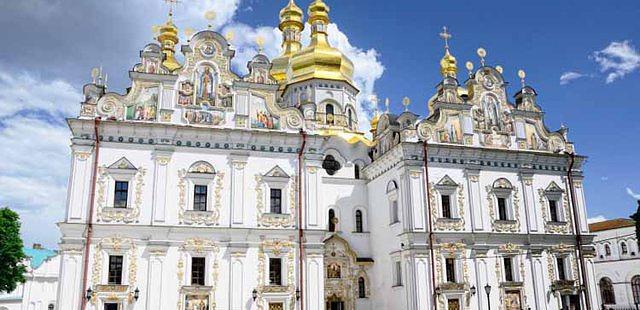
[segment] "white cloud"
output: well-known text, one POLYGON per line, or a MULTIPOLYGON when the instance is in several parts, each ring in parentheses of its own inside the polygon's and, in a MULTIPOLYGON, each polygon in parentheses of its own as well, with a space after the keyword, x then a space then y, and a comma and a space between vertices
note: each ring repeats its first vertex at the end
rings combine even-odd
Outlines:
POLYGON ((577 72, 573 72, 569 71, 562 74, 560 78, 560 85, 566 85, 572 82, 573 81, 583 77, 585 77, 585 75, 577 72))
POLYGON ((605 182, 609 180, 609 177, 605 176, 602 176, 601 179, 601 181, 605 182))
POLYGON ((627 187, 626 190, 628 195, 629 195, 633 198, 637 200, 640 200, 640 195, 639 193, 635 193, 631 188, 627 187))
POLYGON ((185 20, 191 23, 197 23, 191 27, 199 26, 195 29, 205 29, 209 22, 204 16, 206 12, 211 10, 215 12, 215 19, 211 21, 211 24, 214 29, 218 29, 232 21, 239 7, 241 0, 200 0, 198 1, 188 1, 188 3, 179 4, 177 8, 177 12, 176 16, 180 16, 180 20, 185 20))
POLYGON ((77 114, 82 95, 68 83, 61 80, 45 81, 24 73, 13 75, 0 69, 0 147, 3 151, 3 159, 0 163, 0 205, 6 205, 20 213, 23 224, 22 231, 26 243, 33 242, 40 242, 54 247, 59 237, 54 223, 62 219, 65 209, 66 187, 69 169, 69 131, 62 118, 77 114))
POLYGON ((611 83, 631 73, 640 69, 640 52, 627 40, 620 42, 611 42, 605 49, 593 53, 593 59, 599 64, 601 72, 607 74, 606 83, 611 83))
POLYGON ((589 218, 587 220, 588 224, 590 224, 598 222, 606 221, 608 219, 602 215, 599 215, 591 218, 589 218))

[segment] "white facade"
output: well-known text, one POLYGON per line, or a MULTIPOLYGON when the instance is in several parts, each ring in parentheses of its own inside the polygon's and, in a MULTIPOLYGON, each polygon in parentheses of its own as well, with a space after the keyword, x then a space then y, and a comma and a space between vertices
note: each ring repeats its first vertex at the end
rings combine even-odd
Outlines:
POLYGON ((27 271, 25 274, 25 283, 19 284, 17 288, 13 292, 5 294, 0 294, 0 310, 40 310, 61 309, 55 307, 57 295, 59 272, 60 262, 59 257, 52 251, 41 249, 26 249, 26 254, 35 256, 29 258, 27 262, 27 271))
POLYGON ((179 69, 169 70, 162 55, 173 45, 148 44, 141 53, 142 60, 130 74, 133 88, 125 95, 105 92, 99 78, 86 86, 80 116, 68 120, 72 135, 72 162, 66 218, 61 225, 60 282, 57 309, 258 309, 486 309, 504 305, 503 309, 559 309, 563 303, 570 309, 586 309, 585 303, 597 304, 593 252, 578 248, 576 235, 581 233, 583 246, 590 243, 581 173, 584 157, 577 156, 572 172, 573 184, 568 181, 569 157, 557 151, 574 151, 565 128, 552 132, 545 127, 534 89, 527 86, 516 94, 515 104, 508 101, 502 71, 488 65, 480 68, 461 86, 453 75, 446 75, 428 105, 428 117, 422 119, 411 113, 375 115, 373 141, 360 134, 355 109, 356 91, 348 80, 313 79, 280 85, 268 77, 269 59, 259 54, 249 64, 250 74, 242 78, 228 69, 234 52, 222 35, 208 30, 197 33, 181 49, 186 59, 179 69), (575 219, 569 192, 575 190, 575 219), (483 287, 492 287, 488 301, 483 287), (584 256, 584 271, 578 253, 584 256))
POLYGON ((599 292, 598 296, 599 300, 599 305, 605 305, 607 309, 635 309, 634 286, 636 291, 636 298, 640 305, 640 254, 636 237, 634 223, 630 220, 620 219, 593 224, 592 223, 592 227, 598 227, 593 225, 600 225, 611 223, 608 227, 594 232, 595 236, 594 241, 597 254, 595 261, 596 280, 598 284, 599 292))

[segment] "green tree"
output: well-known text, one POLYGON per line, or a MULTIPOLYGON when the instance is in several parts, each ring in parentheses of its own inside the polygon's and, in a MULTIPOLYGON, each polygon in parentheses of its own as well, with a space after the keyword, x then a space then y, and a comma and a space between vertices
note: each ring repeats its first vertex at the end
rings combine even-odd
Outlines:
POLYGON ((10 292, 16 289, 17 285, 25 281, 24 273, 26 272, 26 266, 23 264, 26 257, 23 251, 23 242, 20 236, 20 226, 19 215, 15 212, 5 207, 0 209, 0 292, 10 292))
POLYGON ((636 239, 638 243, 639 247, 640 245, 640 200, 638 200, 637 203, 638 203, 638 207, 636 213, 630 216, 631 219, 635 220, 636 239))

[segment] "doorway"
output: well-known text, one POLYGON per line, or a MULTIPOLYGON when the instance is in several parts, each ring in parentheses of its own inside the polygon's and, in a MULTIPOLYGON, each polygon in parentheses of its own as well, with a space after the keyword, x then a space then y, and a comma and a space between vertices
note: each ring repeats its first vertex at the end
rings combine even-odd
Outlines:
POLYGON ((344 310, 344 302, 342 301, 328 301, 326 304, 326 310, 344 310))
POLYGON ((460 303, 459 299, 449 299, 448 302, 448 310, 460 310, 460 303))

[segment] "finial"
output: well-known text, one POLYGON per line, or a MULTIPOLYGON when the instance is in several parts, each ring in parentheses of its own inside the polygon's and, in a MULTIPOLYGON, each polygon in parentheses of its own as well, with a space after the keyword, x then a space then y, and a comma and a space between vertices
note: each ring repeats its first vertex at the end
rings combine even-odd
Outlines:
POLYGON ((483 48, 481 47, 477 49, 477 55, 480 57, 481 61, 481 67, 484 67, 485 65, 485 58, 487 54, 486 50, 483 48))
POLYGON ((265 42, 264 38, 261 36, 257 36, 255 40, 255 41, 259 48, 258 53, 262 53, 265 42))
POLYGON ((233 41, 235 34, 232 30, 231 30, 227 31, 227 32, 225 36, 226 40, 231 44, 232 40, 233 41))
POLYGON ((379 101, 377 96, 376 94, 372 94, 370 97, 370 102, 374 105, 376 112, 378 108, 378 101, 379 101))
POLYGON ((171 20, 173 16, 174 11, 174 7, 178 4, 176 3, 182 2, 179 0, 164 0, 164 2, 168 4, 169 8, 169 10, 168 14, 169 20, 171 20))
POLYGON ((411 102, 410 98, 405 96, 403 99, 402 103, 404 107, 404 111, 407 112, 408 110, 408 106, 409 106, 411 102))
POLYGON ((465 65, 466 69, 468 70, 469 76, 471 78, 473 74, 474 65, 471 61, 467 61, 465 65))
POLYGON ((390 100, 391 99, 387 98, 385 100, 385 109, 386 111, 384 112, 389 113, 390 100))
POLYGON ((95 84, 96 84, 97 79, 100 73, 100 70, 96 67, 94 67, 91 71, 92 83, 95 84))
POLYGON ((194 28, 188 27, 186 29, 185 27, 184 33, 187 38, 187 42, 190 42, 192 36, 195 32, 194 28))
POLYGON ((207 10, 204 14, 205 20, 206 18, 209 22, 208 27, 210 29, 214 28, 213 27, 212 23, 215 19, 217 15, 215 11, 216 10, 210 9, 212 10, 207 10))
POLYGON ((518 71, 518 76, 520 79, 522 88, 524 88, 526 86, 525 81, 526 75, 525 71, 521 69, 521 70, 518 71))
POLYGON ((444 40, 445 44, 445 50, 447 50, 448 52, 449 48, 448 41, 450 40, 452 36, 448 31, 446 26, 443 26, 443 32, 439 33, 441 39, 442 38, 444 40))
POLYGON ((497 72, 500 72, 498 73, 503 74, 503 67, 499 65, 498 64, 495 68, 497 72))

